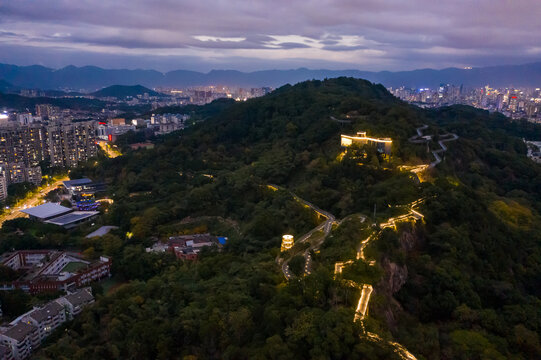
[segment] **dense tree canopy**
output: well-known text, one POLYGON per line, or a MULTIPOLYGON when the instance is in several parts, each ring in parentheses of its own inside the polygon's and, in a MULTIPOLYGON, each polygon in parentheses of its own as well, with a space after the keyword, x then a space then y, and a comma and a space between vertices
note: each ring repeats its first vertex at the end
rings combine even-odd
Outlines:
MULTIPOLYGON (((241 103, 221 102, 190 110, 203 121, 182 132, 157 139, 155 149, 129 151, 123 156, 86 165, 72 172, 73 178, 82 175, 106 181, 114 203, 98 221, 120 228, 102 239, 83 240, 84 227, 68 234, 45 232, 36 224, 19 236, 13 232, 26 226, 21 219, 5 224, 3 247, 17 246, 16 236, 39 247, 51 247, 58 243, 81 247, 88 256, 113 255, 115 273, 125 284, 103 295, 64 332, 60 331, 40 353, 40 358, 73 359, 159 358, 164 359, 266 359, 389 359, 398 356, 386 340, 395 339, 420 358, 525 359, 541 357, 538 334, 541 329, 540 301, 541 265, 540 210, 541 168, 525 157, 525 146, 519 136, 539 134, 539 127, 462 106, 422 111, 392 97, 383 87, 360 80, 341 78, 282 87, 269 95, 241 103), (286 282, 275 259, 279 252, 281 234, 290 233, 298 238, 322 221, 284 190, 271 191, 266 184, 278 184, 344 220, 336 226, 318 251, 313 252, 313 274, 286 282), (208 231, 230 237, 222 252, 207 248, 196 262, 181 262, 169 256, 146 253, 143 247, 174 234, 208 231), (408 140, 423 123, 429 125, 427 132, 439 136, 452 131, 460 136, 443 155, 445 160, 425 176, 425 183, 399 166, 424 164, 433 160, 425 145, 411 144, 408 140), (377 263, 371 266, 355 257, 358 244, 389 217, 404 213, 404 205, 420 198, 426 199, 419 209, 425 216, 421 222, 400 224, 396 229, 384 229, 364 252, 377 263), (375 285, 365 329, 352 318, 360 290, 333 276, 335 261, 353 260, 342 279, 375 285), (351 148, 343 155, 339 135, 359 131, 394 139, 390 160, 368 147, 351 148), (384 341, 370 341, 363 331, 376 332, 384 341)), ((303 257, 293 257, 292 270, 302 274, 303 257)))

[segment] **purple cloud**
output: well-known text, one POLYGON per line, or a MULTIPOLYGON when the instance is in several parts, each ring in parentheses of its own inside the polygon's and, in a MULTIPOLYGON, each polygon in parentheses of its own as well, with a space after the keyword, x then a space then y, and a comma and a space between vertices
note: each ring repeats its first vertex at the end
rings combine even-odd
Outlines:
POLYGON ((247 2, 243 0, 216 1, 160 0, 121 0, 109 1, 87 0, 53 0, 43 1, 20 0, 0 2, 0 62, 19 63, 42 63, 52 66, 65 65, 87 61, 116 67, 122 57, 126 67, 147 66, 151 59, 163 69, 183 67, 194 68, 199 66, 244 69, 249 63, 267 67, 293 67, 297 64, 310 67, 353 68, 372 70, 397 70, 424 67, 479 66, 497 63, 520 63, 538 60, 541 54, 538 36, 541 32, 541 3, 537 0, 520 0, 501 2, 490 0, 458 0, 450 2, 436 2, 432 0, 314 0, 296 1, 284 0, 247 2))

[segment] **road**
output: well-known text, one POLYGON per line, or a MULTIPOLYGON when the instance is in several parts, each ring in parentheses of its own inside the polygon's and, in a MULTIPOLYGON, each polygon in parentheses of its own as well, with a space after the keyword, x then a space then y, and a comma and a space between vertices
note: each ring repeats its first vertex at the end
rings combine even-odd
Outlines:
POLYGON ((32 198, 27 199, 20 203, 16 206, 7 210, 8 211, 0 216, 0 228, 5 221, 12 220, 16 218, 25 216, 27 215, 19 211, 26 208, 33 207, 41 204, 43 197, 56 188, 61 185, 63 181, 69 180, 68 176, 63 178, 55 181, 53 184, 42 187, 32 198))
POLYGON ((330 119, 336 122, 341 123, 351 123, 351 120, 344 120, 338 119, 333 116, 330 116, 330 119))
POLYGON ((100 148, 104 151, 109 158, 114 158, 122 155, 122 154, 115 145, 112 145, 105 141, 98 141, 98 144, 100 148))
MULTIPOLYGON (((330 213, 301 198, 296 194, 277 185, 273 184, 268 184, 267 187, 274 191, 281 189, 289 192, 295 200, 310 208, 320 216, 326 218, 326 220, 299 238, 295 243, 304 243, 315 233, 319 231, 323 231, 323 236, 316 241, 313 241, 308 248, 304 251, 303 255, 305 259, 304 274, 307 275, 311 274, 312 270, 312 260, 311 251, 318 249, 325 239, 330 233, 332 229, 332 225, 336 222, 335 216, 330 213)), ((286 279, 290 280, 293 276, 289 268, 288 264, 291 258, 285 259, 277 258, 277 261, 281 261, 282 267, 282 271, 286 279)))

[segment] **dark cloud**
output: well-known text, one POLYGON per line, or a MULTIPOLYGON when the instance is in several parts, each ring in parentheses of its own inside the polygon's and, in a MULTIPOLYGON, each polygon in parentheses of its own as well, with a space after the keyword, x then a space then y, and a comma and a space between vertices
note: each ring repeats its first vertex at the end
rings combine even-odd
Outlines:
POLYGON ((398 70, 422 67, 479 66, 496 63, 525 62, 540 59, 541 51, 538 36, 541 32, 541 2, 537 0, 494 1, 490 0, 458 0, 443 2, 431 0, 310 0, 298 1, 282 0, 266 1, 123 0, 108 1, 88 0, 50 0, 46 1, 19 0, 0 2, 0 62, 42 63, 56 66, 84 62, 111 67, 124 60, 126 67, 140 66, 170 68, 178 60, 178 67, 191 65, 243 69, 250 63, 260 66, 294 66, 298 63, 311 67, 378 69, 398 70))
POLYGON ((282 42, 284 43, 279 43, 278 47, 279 46, 282 49, 296 49, 304 48, 308 48, 312 47, 306 44, 293 42, 282 42))

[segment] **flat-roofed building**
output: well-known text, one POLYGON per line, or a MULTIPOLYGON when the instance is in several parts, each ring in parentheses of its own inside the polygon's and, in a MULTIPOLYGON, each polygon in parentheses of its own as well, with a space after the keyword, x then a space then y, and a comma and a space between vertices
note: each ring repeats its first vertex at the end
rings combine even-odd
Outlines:
POLYGON ((34 207, 22 210, 20 211, 29 215, 31 219, 36 219, 41 221, 45 221, 52 218, 66 214, 72 211, 72 209, 65 207, 55 203, 46 203, 34 207))
POLYGON ((0 340, 4 346, 11 348, 14 359, 25 359, 29 357, 33 349, 37 348, 40 344, 40 341, 37 327, 23 322, 18 322, 18 323, 0 332, 0 340))
POLYGON ((75 227, 79 224, 88 220, 98 215, 100 211, 74 211, 74 210, 55 203, 47 203, 34 207, 22 210, 20 211, 29 215, 31 219, 38 220, 45 223, 61 226, 67 229, 75 227))
POLYGON ((31 356, 32 351, 39 347, 42 342, 57 328, 63 323, 80 313, 84 307, 95 302, 90 288, 85 288, 77 291, 51 301, 41 307, 36 307, 32 310, 19 316, 7 326, 0 327, 0 360, 14 360, 25 359, 31 356))
POLYGON ((74 211, 64 215, 58 216, 43 222, 47 223, 60 226, 61 226, 67 229, 70 229, 98 215, 100 211, 74 211))
POLYGON ((36 308, 25 314, 20 320, 26 323, 33 325, 37 328, 40 341, 43 341, 55 329, 67 320, 65 308, 60 303, 53 301, 41 308, 36 308))
POLYGON ((55 300, 60 304, 66 307, 67 311, 68 318, 71 319, 82 311, 84 307, 95 302, 90 288, 85 288, 77 291, 73 293, 60 298, 55 300))
POLYGON ((110 276, 112 262, 109 257, 102 256, 97 260, 87 260, 76 253, 51 250, 22 250, 3 254, 0 258, 0 264, 9 268, 20 271, 21 275, 17 280, 9 282, 0 283, 0 290, 8 290, 21 289, 32 294, 41 293, 63 291, 75 287, 86 286, 92 282, 110 276))

